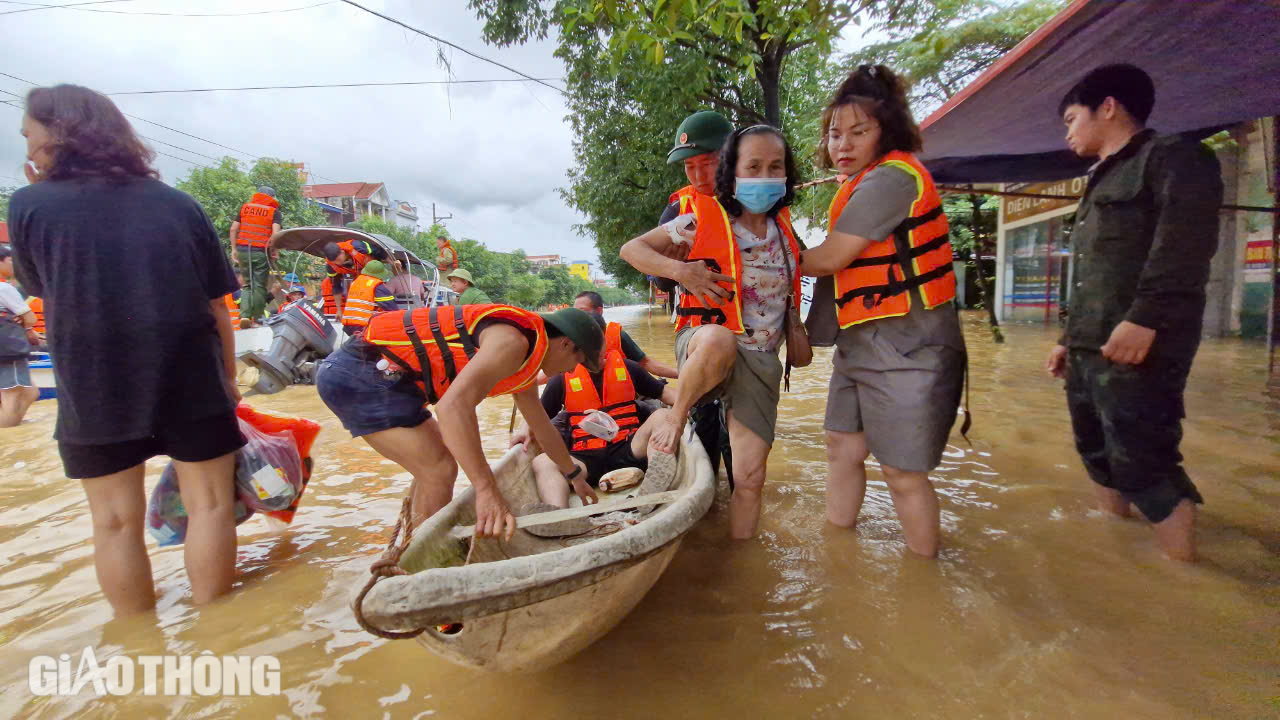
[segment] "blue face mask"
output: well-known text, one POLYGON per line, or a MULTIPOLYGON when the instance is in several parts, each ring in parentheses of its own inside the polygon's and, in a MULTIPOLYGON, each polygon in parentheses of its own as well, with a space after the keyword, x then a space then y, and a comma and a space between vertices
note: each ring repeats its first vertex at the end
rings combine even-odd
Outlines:
POLYGON ((753 213, 765 213, 775 205, 786 193, 786 178, 740 178, 736 178, 735 198, 749 211, 753 213))

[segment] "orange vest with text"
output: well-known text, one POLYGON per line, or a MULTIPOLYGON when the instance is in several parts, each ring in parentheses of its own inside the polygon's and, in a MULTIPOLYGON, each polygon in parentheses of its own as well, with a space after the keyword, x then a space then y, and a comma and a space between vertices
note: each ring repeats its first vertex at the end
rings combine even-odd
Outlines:
POLYGON ((366 327, 375 313, 379 312, 377 305, 379 301, 393 298, 379 298, 374 296, 377 288, 383 281, 378 278, 366 275, 360 275, 349 287, 342 311, 342 326, 366 327))
POLYGON ((835 274, 835 290, 838 319, 841 329, 874 319, 906 315, 911 307, 911 288, 919 288, 926 308, 934 308, 955 298, 956 286, 947 221, 931 175, 913 155, 893 150, 843 184, 831 203, 829 228, 833 229, 858 184, 877 166, 894 166, 906 172, 916 181, 916 195, 907 218, 895 228, 889 236, 868 246, 849 266, 835 274))
POLYGON ((233 329, 239 329, 239 326, 241 318, 239 302, 235 299, 234 294, 230 293, 223 296, 224 303, 229 312, 233 329))
POLYGON ((669 197, 669 204, 679 202, 679 214, 684 214, 689 212, 694 200, 698 195, 693 185, 688 185, 672 193, 669 197))
POLYGON ((565 374, 565 408, 570 415, 573 443, 569 449, 573 452, 599 449, 627 440, 639 427, 638 409, 635 403, 636 394, 633 382, 625 366, 625 358, 621 349, 621 326, 617 323, 609 323, 606 330, 605 360, 602 373, 603 391, 595 386, 587 369, 581 363, 571 372, 565 374), (586 415, 594 410, 602 410, 612 416, 619 426, 619 432, 612 441, 604 441, 579 428, 579 424, 586 415))
POLYGON ((241 246, 249 246, 255 248, 267 248, 272 232, 274 215, 279 205, 277 200, 263 193, 255 193, 248 202, 242 206, 239 216, 239 225, 236 243, 241 246))
POLYGON ((27 300, 28 307, 35 314, 36 320, 33 329, 40 333, 44 333, 46 329, 43 300, 35 296, 30 296, 27 300))
MULTIPOLYGON (((714 196, 698 195, 692 205, 697 223, 696 233, 687 261, 702 260, 713 271, 734 277, 729 298, 717 300, 708 308, 701 299, 689 292, 682 292, 680 307, 675 311, 679 317, 676 327, 677 332, 687 326, 696 327, 705 323, 722 324, 737 334, 745 333, 742 318, 741 255, 727 214, 714 196)), ((776 217, 788 250, 792 264, 798 256, 799 246, 789 218, 789 209, 784 208, 776 217)), ((793 272, 793 299, 798 310, 801 296, 800 275, 793 272)))
POLYGON ((437 403, 477 350, 473 337, 477 324, 483 319, 497 319, 511 322, 536 334, 536 341, 523 365, 515 373, 501 381, 489 392, 489 396, 516 393, 534 385, 549 342, 542 318, 534 312, 498 303, 464 306, 448 305, 376 314, 363 332, 363 341, 376 348, 396 367, 409 373, 426 395, 429 403, 437 403))

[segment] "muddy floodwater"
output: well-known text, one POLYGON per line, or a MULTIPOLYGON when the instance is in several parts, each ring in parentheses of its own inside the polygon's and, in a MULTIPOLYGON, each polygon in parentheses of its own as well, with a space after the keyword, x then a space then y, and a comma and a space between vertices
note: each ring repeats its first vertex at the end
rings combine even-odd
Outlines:
MULTIPOLYGON (((972 447, 956 434, 933 480, 942 499, 943 551, 935 562, 908 554, 885 487, 876 470, 857 531, 828 527, 824 520, 825 461, 822 423, 831 350, 819 350, 813 366, 793 373, 792 392, 783 394, 758 539, 740 543, 727 540, 727 485, 651 592, 616 629, 568 663, 533 674, 502 677, 454 667, 411 641, 383 641, 359 630, 348 606, 393 523, 409 476, 347 435, 309 386, 248 400, 261 408, 313 418, 325 427, 315 449, 315 474, 293 526, 278 531, 257 516, 239 528, 238 582, 233 596, 205 608, 193 608, 180 548, 151 549, 160 603, 156 614, 114 621, 95 580, 88 504, 78 483, 64 479, 52 436, 55 403, 37 402, 21 427, 0 432, 0 717, 79 717, 596 718, 1276 718, 1280 711, 1280 406, 1263 394, 1267 358, 1260 344, 1208 340, 1200 349, 1187 393, 1186 466, 1207 500, 1200 516, 1201 563, 1187 568, 1162 559, 1144 522, 1106 519, 1090 509, 1091 489, 1072 446, 1063 392, 1040 368, 1057 330, 1012 325, 1002 346, 990 343, 978 315, 965 315, 972 371, 972 447), (275 655, 281 666, 278 697, 148 697, 97 697, 88 686, 76 697, 35 697, 28 688, 28 662, 35 655, 79 654, 89 645, 99 658, 164 654, 275 655)), ((673 364, 672 326, 643 307, 609 310, 647 351, 673 364)), ((488 454, 495 459, 505 450, 511 399, 490 399, 478 414, 488 454)), ((164 467, 159 458, 148 465, 148 493, 164 467)))

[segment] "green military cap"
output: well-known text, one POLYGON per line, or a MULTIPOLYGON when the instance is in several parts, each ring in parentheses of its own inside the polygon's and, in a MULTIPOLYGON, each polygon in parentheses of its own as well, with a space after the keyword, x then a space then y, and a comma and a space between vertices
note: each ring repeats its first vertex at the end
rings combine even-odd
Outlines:
POLYGON ((681 123, 676 134, 675 145, 669 153, 667 160, 668 164, 679 162, 691 157, 719 150, 733 130, 732 124, 723 116, 715 111, 706 110, 693 113, 681 123))
POLYGON ((377 278, 381 280, 388 280, 392 277, 392 273, 388 270, 382 262, 376 260, 372 260, 365 265, 361 271, 362 274, 377 278))
POLYGON ((472 275, 468 270, 459 268, 453 271, 446 276, 446 278, 459 278, 464 280, 474 286, 475 284, 472 275))
POLYGON ((601 358, 604 342, 604 333, 588 313, 570 307, 561 309, 554 312, 540 314, 544 322, 556 328, 573 342, 576 347, 584 353, 584 364, 590 372, 599 372, 601 368, 601 358))

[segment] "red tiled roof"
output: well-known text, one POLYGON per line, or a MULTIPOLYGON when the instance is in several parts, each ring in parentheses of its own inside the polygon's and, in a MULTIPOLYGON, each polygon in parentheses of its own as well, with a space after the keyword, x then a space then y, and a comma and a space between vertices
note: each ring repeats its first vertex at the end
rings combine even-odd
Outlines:
POLYGON ((311 198, 344 197, 354 197, 358 199, 367 199, 383 187, 383 183, 352 182, 347 183, 305 185, 302 189, 304 197, 311 198))

